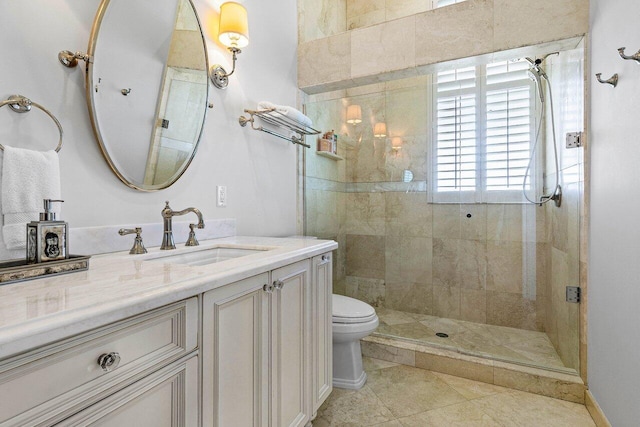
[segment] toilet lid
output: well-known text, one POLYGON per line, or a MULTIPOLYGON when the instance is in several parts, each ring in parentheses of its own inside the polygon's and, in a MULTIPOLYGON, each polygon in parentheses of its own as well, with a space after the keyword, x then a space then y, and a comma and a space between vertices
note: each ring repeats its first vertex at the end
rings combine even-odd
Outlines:
POLYGON ((375 318, 376 314, 374 308, 365 302, 349 297, 333 294, 332 299, 333 306, 332 313, 332 318, 334 322, 343 323, 361 323, 369 321, 375 318))

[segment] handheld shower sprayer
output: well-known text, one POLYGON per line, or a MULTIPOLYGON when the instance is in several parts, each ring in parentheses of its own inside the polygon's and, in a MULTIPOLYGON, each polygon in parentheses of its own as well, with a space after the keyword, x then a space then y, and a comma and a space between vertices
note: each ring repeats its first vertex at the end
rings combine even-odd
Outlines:
POLYGON ((541 65, 548 56, 553 55, 559 55, 559 52, 553 52, 545 55, 541 58, 532 59, 526 56, 525 60, 530 64, 530 68, 527 72, 529 76, 536 84, 541 102, 544 103, 544 94, 543 87, 541 79, 544 78, 548 83, 548 78, 545 72, 541 67, 541 65))
POLYGON ((553 200, 559 208, 562 195, 559 183, 559 171, 557 145, 555 129, 553 102, 550 83, 547 75, 541 65, 548 56, 553 55, 559 55, 559 52, 553 52, 545 55, 541 58, 532 59, 526 56, 525 60, 531 65, 527 71, 528 75, 536 84, 541 103, 543 106, 545 101, 545 96, 542 83, 542 79, 546 80, 548 91, 550 108, 551 130, 553 141, 553 145, 555 165, 555 185, 553 189, 549 194, 541 196, 539 201, 532 200, 527 196, 526 189, 527 179, 539 140, 543 114, 545 109, 540 108, 540 117, 530 160, 527 166, 523 183, 523 194, 527 201, 533 204, 543 204, 553 200))

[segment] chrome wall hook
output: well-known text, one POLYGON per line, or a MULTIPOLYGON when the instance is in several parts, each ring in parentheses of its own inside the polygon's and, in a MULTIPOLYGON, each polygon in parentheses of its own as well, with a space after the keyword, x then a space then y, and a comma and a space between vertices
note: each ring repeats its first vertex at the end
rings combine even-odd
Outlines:
POLYGON ((630 56, 625 55, 624 50, 627 48, 623 47, 622 47, 618 49, 618 50, 620 57, 626 60, 634 60, 640 64, 640 50, 634 54, 630 56))
POLYGON ((598 82, 605 84, 606 83, 610 84, 615 87, 617 86, 618 80, 618 75, 617 73, 613 75, 613 76, 606 80, 602 80, 601 77, 601 73, 599 73, 595 74, 596 77, 598 82))

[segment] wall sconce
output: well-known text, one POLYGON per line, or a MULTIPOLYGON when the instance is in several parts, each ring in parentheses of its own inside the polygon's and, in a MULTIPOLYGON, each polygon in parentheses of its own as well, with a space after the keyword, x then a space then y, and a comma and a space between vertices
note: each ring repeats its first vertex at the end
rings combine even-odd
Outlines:
POLYGON ((362 119, 361 108, 359 105, 349 105, 347 109, 347 118, 346 122, 349 124, 353 124, 354 125, 360 123, 361 123, 362 119))
POLYGON ((401 138, 399 137, 393 137, 391 141, 392 149, 394 153, 394 155, 397 155, 398 153, 402 148, 402 144, 403 142, 401 138))
POLYGON ((229 74, 221 65, 217 64, 210 67, 209 76, 214 86, 220 89, 225 89, 228 85, 228 77, 234 73, 237 59, 237 54, 241 53, 240 48, 247 46, 249 42, 248 35, 248 27, 247 12, 244 6, 235 2, 225 2, 220 7, 220 17, 218 37, 219 41, 231 51, 233 55, 233 68, 229 74))
POLYGON ((376 122, 374 126, 374 137, 380 138, 384 138, 387 134, 386 123, 382 122, 376 122))

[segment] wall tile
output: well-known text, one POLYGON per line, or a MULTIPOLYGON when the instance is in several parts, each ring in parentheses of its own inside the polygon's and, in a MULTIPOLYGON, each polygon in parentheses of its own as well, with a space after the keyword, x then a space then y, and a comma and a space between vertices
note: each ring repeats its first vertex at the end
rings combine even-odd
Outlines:
POLYGON ((385 276, 385 238, 382 236, 370 236, 356 235, 348 234, 346 241, 346 272, 347 276, 354 276, 384 280, 385 276))
POLYGON ((433 218, 432 205, 427 202, 427 197, 425 193, 416 193, 386 192, 385 197, 386 236, 401 236, 432 237, 432 224, 433 218))
POLYGON ((493 0, 469 0, 464 2, 447 7, 437 9, 416 15, 416 62, 418 66, 478 55, 491 52, 493 48, 493 0))
POLYGON ((431 9, 431 0, 385 0, 386 20, 392 20, 427 11, 431 9))
POLYGON ((457 272, 458 254, 458 239, 441 239, 433 238, 433 284, 437 286, 442 286, 446 287, 459 285, 457 272))
POLYGON ((399 282, 394 279, 387 279, 386 284, 385 307, 406 312, 430 315, 433 313, 433 289, 430 283, 399 282))
POLYGON ((461 228, 460 205, 456 204, 433 204, 433 237, 451 239, 457 239, 461 238, 461 228))
POLYGON ((346 4, 347 30, 351 30, 368 26, 381 23, 385 21, 385 0, 348 0, 346 4))
MULTIPOLYGON (((522 293, 523 289, 523 283, 526 279, 523 273, 523 243, 519 242, 499 241, 489 241, 487 244, 487 289, 492 291, 518 293, 522 293)), ((535 280, 534 276, 531 280, 535 280)))
POLYGON ((460 205, 461 238, 467 240, 487 240, 487 205, 481 204, 476 205, 471 203, 470 205, 460 205))
POLYGON ((512 327, 523 329, 536 330, 536 304, 535 300, 525 299, 519 294, 491 291, 487 291, 487 323, 495 325, 512 327))
POLYGON ((385 307, 386 285, 384 280, 380 279, 364 278, 362 277, 346 276, 346 295, 353 298, 363 301, 375 307, 385 307))
POLYGON ((558 40, 584 34, 588 31, 589 9, 584 0, 544 0, 530 1, 494 0, 494 46, 500 46, 501 50, 540 43, 546 41, 558 40))
POLYGON ((453 318, 457 319, 461 317, 460 310, 460 287, 454 286, 438 286, 434 285, 432 289, 433 295, 433 315, 448 318, 453 318))
POLYGON ((346 197, 346 232, 349 234, 384 236, 385 232, 385 197, 384 193, 348 193, 346 197))
POLYGON ((375 75, 397 70, 414 67, 416 65, 415 58, 415 17, 411 16, 366 28, 351 31, 351 78, 369 75, 375 75))
POLYGON ((321 39, 308 42, 298 45, 298 86, 301 87, 313 86, 318 84, 348 80, 351 75, 351 67, 350 63, 351 51, 351 33, 343 33, 321 39))
POLYGON ((481 323, 485 324, 487 319, 486 310, 486 299, 487 295, 485 290, 479 290, 465 289, 461 289, 460 313, 460 317, 462 320, 481 323))
POLYGON ((403 237, 387 236, 385 244, 385 259, 386 265, 385 269, 387 281, 418 283, 432 284, 432 239, 420 237, 403 237))
POLYGON ((347 0, 324 0, 320 1, 314 0, 302 0, 298 2, 298 26, 299 30, 298 34, 300 43, 326 37, 346 31, 346 6, 347 0))

